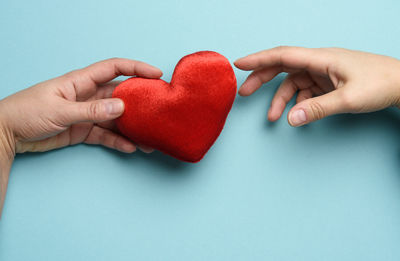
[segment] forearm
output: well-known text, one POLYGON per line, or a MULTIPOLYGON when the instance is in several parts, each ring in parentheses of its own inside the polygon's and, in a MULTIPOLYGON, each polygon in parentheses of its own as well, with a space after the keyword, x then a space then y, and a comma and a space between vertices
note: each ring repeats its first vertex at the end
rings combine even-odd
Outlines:
POLYGON ((12 163, 14 159, 15 151, 15 145, 14 138, 11 131, 2 124, 0 119, 0 220, 3 208, 6 194, 9 176, 10 171, 12 163))

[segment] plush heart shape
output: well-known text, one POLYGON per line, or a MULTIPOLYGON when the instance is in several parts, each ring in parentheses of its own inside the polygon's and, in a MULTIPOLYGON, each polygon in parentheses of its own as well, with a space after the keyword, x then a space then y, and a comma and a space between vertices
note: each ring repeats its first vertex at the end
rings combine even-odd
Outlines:
POLYGON ((178 159, 189 162, 196 162, 200 161, 218 137, 223 127, 236 95, 236 78, 233 70, 229 62, 224 56, 212 51, 201 51, 183 57, 178 63, 174 71, 170 84, 160 79, 148 79, 137 77, 130 78, 116 87, 112 96, 123 100, 125 104, 125 111, 121 117, 116 120, 117 126, 121 133, 136 143, 146 145, 170 155, 178 159))

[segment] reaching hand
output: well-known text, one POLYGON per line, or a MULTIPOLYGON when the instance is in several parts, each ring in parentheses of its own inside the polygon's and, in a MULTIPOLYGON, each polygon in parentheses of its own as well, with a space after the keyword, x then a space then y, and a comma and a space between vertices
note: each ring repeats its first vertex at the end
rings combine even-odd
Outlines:
POLYGON ((268 120, 275 121, 280 118, 287 104, 296 93, 298 93, 295 106, 291 109, 288 115, 289 124, 293 126, 300 126, 323 118, 330 115, 341 113, 356 113, 376 111, 387 107, 400 105, 400 61, 394 58, 357 51, 335 48, 321 48, 315 49, 296 47, 279 47, 255 53, 237 60, 234 64, 238 69, 253 71, 240 88, 239 94, 243 96, 251 95, 265 83, 271 80, 281 72, 289 73, 277 91, 272 101, 268 114, 268 120))

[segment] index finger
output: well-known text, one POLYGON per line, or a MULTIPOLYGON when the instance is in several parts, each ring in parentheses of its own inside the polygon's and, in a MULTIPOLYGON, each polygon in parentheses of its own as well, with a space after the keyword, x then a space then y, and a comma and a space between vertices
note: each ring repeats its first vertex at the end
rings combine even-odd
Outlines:
POLYGON ((77 97, 85 96, 93 94, 99 84, 106 83, 121 75, 126 76, 138 76, 148 78, 159 78, 163 75, 161 70, 153 66, 143 62, 122 58, 113 58, 101 61, 88 66, 82 69, 76 70, 69 73, 66 75, 70 76, 76 92, 77 97))
POLYGON ((95 83, 99 84, 107 82, 121 75, 128 76, 139 76, 147 78, 158 78, 162 76, 161 70, 153 66, 140 61, 133 60, 121 58, 113 58, 105 60, 93 64, 80 70, 83 75, 88 75, 95 83))
POLYGON ((322 48, 307 48, 299 47, 281 46, 255 53, 239 59, 234 62, 236 67, 243 70, 252 70, 271 67, 280 67, 282 72, 297 70, 308 70, 321 73, 326 75, 328 66, 333 62, 333 54, 326 49, 322 48))

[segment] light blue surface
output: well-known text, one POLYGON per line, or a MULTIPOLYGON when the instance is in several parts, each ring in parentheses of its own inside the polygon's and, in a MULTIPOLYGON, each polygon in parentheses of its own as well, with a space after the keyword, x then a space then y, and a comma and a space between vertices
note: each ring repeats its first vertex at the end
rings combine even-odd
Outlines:
MULTIPOLYGON (((265 111, 281 78, 267 85, 252 98, 237 98, 221 136, 203 160, 197 164, 182 163, 159 153, 125 155, 99 147, 81 145, 47 153, 18 155, 13 165, 3 218, 0 224, 0 261, 38 260, 400 260, 400 111, 393 109, 373 114, 336 116, 302 128, 290 128, 284 118, 274 124, 267 123, 265 111)), ((338 46, 380 53, 400 58, 400 1, 220 1, 213 3, 209 1, 34 1, 2 0, 0 4, 0 98, 34 84, 102 59, 116 56, 143 60, 161 68, 165 74, 163 78, 169 81, 176 62, 184 55, 199 50, 216 50, 232 61, 246 54, 278 45, 298 45, 311 47, 338 46)), ((236 70, 239 85, 243 82, 247 74, 236 70)))

